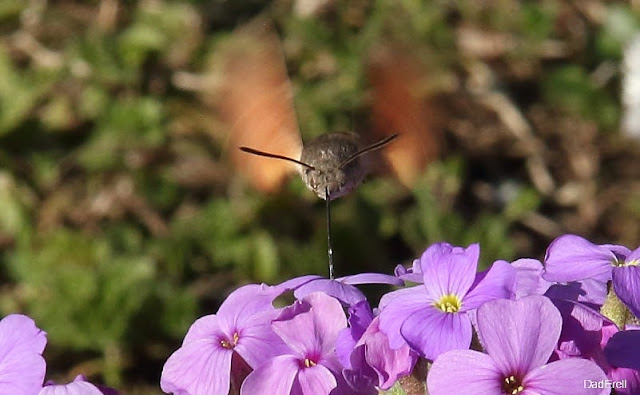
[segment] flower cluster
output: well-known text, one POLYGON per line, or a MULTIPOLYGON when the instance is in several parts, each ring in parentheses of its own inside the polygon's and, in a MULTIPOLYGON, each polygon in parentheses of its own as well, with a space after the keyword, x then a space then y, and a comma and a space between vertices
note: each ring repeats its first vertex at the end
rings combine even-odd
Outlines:
POLYGON ((77 376, 73 382, 61 385, 57 385, 50 381, 43 384, 46 370, 46 363, 42 355, 47 342, 46 333, 38 328, 30 317, 19 314, 11 314, 0 320, 0 394, 45 395, 118 395, 117 391, 113 389, 94 385, 85 380, 84 376, 77 376))
POLYGON ((443 243, 432 244, 410 268, 396 267, 395 276, 368 273, 330 280, 317 276, 303 276, 275 286, 247 285, 231 293, 215 314, 200 318, 190 328, 181 347, 169 357, 162 372, 161 387, 165 393, 198 395, 235 394, 374 394, 399 386, 407 393, 424 393, 426 384, 429 394, 473 393, 484 394, 609 394, 613 388, 617 394, 640 394, 640 310, 640 251, 613 245, 596 245, 576 235, 563 235, 549 245, 544 264, 534 259, 521 259, 514 262, 496 261, 487 271, 477 272, 480 249, 476 243, 465 248, 443 243), (407 285, 384 295, 374 310, 356 285, 366 283, 407 285), (294 303, 281 307, 276 298, 293 290, 294 303), (426 362, 432 363, 425 374, 426 362))

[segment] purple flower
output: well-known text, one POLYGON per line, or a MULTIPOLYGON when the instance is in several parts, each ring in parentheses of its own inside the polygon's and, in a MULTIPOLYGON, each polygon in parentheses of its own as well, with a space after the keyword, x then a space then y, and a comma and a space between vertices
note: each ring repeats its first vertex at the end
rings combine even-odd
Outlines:
POLYGON ((242 287, 230 294, 220 307, 217 314, 205 316, 199 319, 190 327, 181 347, 170 356, 164 366, 161 378, 161 387, 164 392, 178 394, 205 395, 228 394, 232 377, 234 385, 238 386, 246 374, 274 356, 283 353, 286 348, 280 339, 271 329, 271 321, 279 312, 272 306, 272 302, 280 293, 280 289, 263 285, 250 284, 242 287))
POLYGON ((42 386, 45 374, 46 366, 42 353, 47 341, 45 332, 36 327, 35 322, 28 316, 17 314, 11 314, 0 320, 0 394, 38 394, 42 386))
POLYGON ((301 299, 310 294, 316 292, 323 292, 339 300, 346 305, 354 305, 359 302, 366 300, 365 295, 357 288, 353 285, 368 284, 379 284, 402 285, 404 284, 402 280, 396 277, 388 275, 376 273, 361 273, 332 280, 316 275, 310 275, 298 277, 284 282, 278 285, 283 291, 294 290, 294 295, 297 299, 301 299))
POLYGON ((384 390, 390 389, 399 377, 410 374, 417 359, 417 355, 406 345, 396 350, 390 348, 387 336, 379 330, 379 322, 378 317, 374 317, 369 306, 365 301, 349 308, 349 327, 339 333, 336 349, 341 362, 344 366, 343 375, 348 384, 355 390, 363 392, 368 388, 373 395, 378 393, 377 388, 384 390))
POLYGON ((271 324, 273 329, 289 348, 286 353, 272 358, 260 366, 247 376, 241 388, 241 393, 249 395, 256 394, 304 394, 315 395, 328 394, 338 387, 348 389, 341 376, 342 368, 335 352, 336 339, 340 331, 346 327, 347 322, 340 301, 320 292, 309 295, 282 310, 280 314, 271 324))
POLYGON ((488 272, 476 273, 479 254, 479 244, 471 244, 468 248, 454 247, 447 243, 438 243, 429 247, 420 258, 420 268, 424 284, 395 291, 385 295, 380 302, 380 329, 388 336, 391 348, 398 349, 406 343, 415 351, 427 358, 433 360, 440 354, 448 350, 469 348, 472 335, 471 319, 468 313, 476 309, 486 301, 498 298, 512 298, 515 281, 515 269, 505 261, 496 261, 488 272))
POLYGON ((516 301, 504 300, 493 300, 482 305, 477 312, 477 329, 479 337, 487 353, 483 353, 471 350, 452 350, 441 355, 434 361, 427 378, 429 395, 461 393, 506 394, 609 394, 609 389, 596 390, 585 388, 585 380, 603 381, 606 377, 603 371, 592 361, 577 358, 565 359, 548 363, 560 334, 562 320, 559 312, 547 297, 540 296, 529 296, 516 301))
POLYGON ((119 392, 111 388, 97 386, 87 381, 82 375, 78 375, 71 383, 59 385, 52 382, 46 383, 44 387, 40 390, 39 395, 117 395, 119 392))
POLYGON ((605 283, 612 279, 614 290, 619 299, 628 307, 635 316, 640 316, 640 293, 636 291, 640 286, 640 247, 632 252, 625 247, 614 245, 596 245, 577 235, 568 234, 559 237, 551 243, 546 253, 544 278, 549 281, 556 282, 564 282, 579 281, 590 279, 605 283))

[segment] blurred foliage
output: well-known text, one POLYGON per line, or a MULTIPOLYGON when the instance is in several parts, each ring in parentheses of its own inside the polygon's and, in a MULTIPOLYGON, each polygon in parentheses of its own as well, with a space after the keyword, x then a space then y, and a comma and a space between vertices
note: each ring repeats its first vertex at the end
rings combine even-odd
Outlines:
POLYGON ((639 31, 639 14, 627 2, 499 1, 469 2, 402 0, 327 1, 324 9, 309 10, 296 1, 100 0, 90 1, 0 0, 0 258, 3 286, 0 295, 1 313, 26 312, 48 333, 48 376, 65 380, 80 372, 130 393, 157 393, 161 367, 197 316, 213 313, 229 291, 245 282, 275 282, 299 275, 326 272, 326 235, 324 205, 296 179, 276 195, 262 196, 232 172, 224 154, 226 134, 207 90, 212 56, 235 28, 259 15, 271 18, 280 34, 294 91, 297 114, 304 141, 331 130, 367 129, 372 91, 366 77, 367 51, 382 42, 400 42, 427 66, 430 104, 444 121, 445 143, 440 160, 430 165, 411 191, 389 178, 371 178, 354 194, 333 204, 333 234, 338 276, 369 270, 390 273, 395 265, 411 263, 431 243, 443 240, 460 245, 481 242, 483 268, 495 260, 529 256, 541 258, 547 243, 561 232, 577 232, 598 242, 623 243, 635 248, 640 241, 638 146, 620 137, 619 63, 627 41, 639 31), (514 131, 506 107, 487 105, 499 94, 523 117, 531 132, 527 140, 514 131), (476 71, 487 70, 487 79, 476 71))

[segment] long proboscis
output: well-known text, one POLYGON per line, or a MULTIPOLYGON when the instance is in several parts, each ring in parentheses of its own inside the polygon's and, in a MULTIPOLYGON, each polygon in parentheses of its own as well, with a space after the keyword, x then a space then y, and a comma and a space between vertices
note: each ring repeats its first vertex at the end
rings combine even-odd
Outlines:
POLYGON ((366 154, 371 152, 382 148, 391 142, 399 135, 396 133, 385 138, 367 147, 366 147, 352 155, 341 163, 340 162, 339 168, 343 167, 354 160, 366 154))
POLYGON ((238 148, 241 150, 241 151, 260 156, 271 158, 284 160, 292 162, 308 168, 312 170, 316 170, 313 166, 292 158, 276 154, 269 153, 262 151, 256 150, 248 147, 242 146, 238 148))

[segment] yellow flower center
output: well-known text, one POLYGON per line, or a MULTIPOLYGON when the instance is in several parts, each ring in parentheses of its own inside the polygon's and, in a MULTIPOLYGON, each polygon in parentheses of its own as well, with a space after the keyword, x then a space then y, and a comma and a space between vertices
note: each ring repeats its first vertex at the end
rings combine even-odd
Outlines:
POLYGON ((505 378, 502 384, 502 388, 505 394, 515 395, 525 390, 522 384, 521 380, 513 375, 510 376, 505 378))
POLYGON ((461 302, 457 295, 450 294, 441 297, 440 300, 434 303, 435 307, 446 313, 454 313, 458 312, 461 308, 462 303, 461 302))
POLYGON ((307 368, 311 367, 316 366, 316 363, 310 359, 309 358, 305 358, 304 363, 305 367, 307 368))
POLYGON ((228 349, 232 349, 237 345, 239 338, 239 336, 237 332, 236 331, 233 335, 233 341, 223 340, 220 341, 220 343, 223 347, 228 349))

